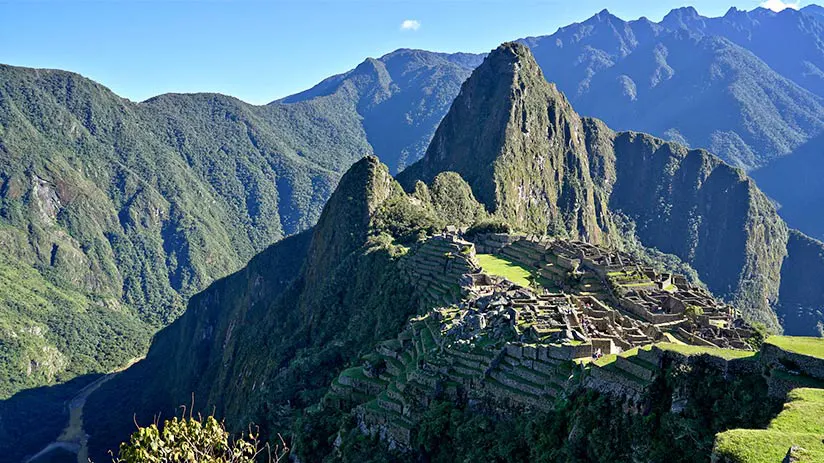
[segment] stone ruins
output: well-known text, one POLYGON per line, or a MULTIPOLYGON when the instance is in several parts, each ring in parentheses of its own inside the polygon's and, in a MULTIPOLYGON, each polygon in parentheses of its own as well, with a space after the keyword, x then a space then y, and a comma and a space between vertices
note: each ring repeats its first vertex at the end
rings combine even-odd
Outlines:
POLYGON ((401 448, 410 444, 414 427, 433 399, 466 400, 485 398, 513 407, 548 409, 573 387, 587 387, 633 400, 640 398, 659 373, 665 345, 752 350, 746 340, 755 334, 732 307, 714 299, 706 290, 690 284, 685 277, 656 271, 639 263, 624 253, 605 250, 585 243, 517 235, 487 234, 464 240, 456 233, 447 233, 418 244, 401 260, 405 278, 416 287, 431 310, 410 320, 405 330, 395 339, 385 341, 360 364, 344 371, 333 383, 324 403, 328 406, 344 407, 355 404, 362 431, 375 434, 401 448), (501 276, 483 270, 476 253, 492 254, 530 273, 529 287, 520 286, 501 276))

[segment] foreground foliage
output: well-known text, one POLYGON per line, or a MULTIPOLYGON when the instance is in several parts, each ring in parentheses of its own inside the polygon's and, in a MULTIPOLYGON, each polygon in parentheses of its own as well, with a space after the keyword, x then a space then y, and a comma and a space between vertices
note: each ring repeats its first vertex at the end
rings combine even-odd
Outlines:
POLYGON ((121 444, 118 457, 112 460, 116 463, 254 463, 265 459, 270 463, 279 462, 289 450, 284 446, 271 452, 268 445, 261 446, 258 433, 250 429, 246 435, 232 439, 222 423, 213 416, 208 416, 203 420, 185 416, 166 420, 161 429, 155 424, 140 428, 132 434, 129 442, 121 444))

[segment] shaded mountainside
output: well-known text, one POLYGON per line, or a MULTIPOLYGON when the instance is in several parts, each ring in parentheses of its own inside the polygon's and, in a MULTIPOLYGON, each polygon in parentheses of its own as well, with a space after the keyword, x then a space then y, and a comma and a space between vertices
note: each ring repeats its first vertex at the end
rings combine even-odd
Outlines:
POLYGON ((824 336, 824 287, 821 276, 824 271, 824 243, 808 237, 797 231, 791 231, 788 246, 788 256, 782 269, 780 292, 780 303, 776 309, 786 331, 800 335, 815 336, 824 336))
POLYGON ((751 11, 740 10, 733 7, 724 16, 716 18, 701 17, 693 8, 685 8, 674 10, 661 22, 662 26, 672 29, 683 28, 699 34, 722 36, 748 49, 773 69, 818 96, 824 96, 824 40, 822 36, 824 25, 819 15, 814 14, 817 6, 813 5, 800 11, 791 8, 787 8, 777 13, 765 8, 757 8, 751 11), (779 42, 775 37, 782 37, 779 42), (789 48, 786 43, 793 43, 789 48))
POLYGON ((430 181, 438 172, 451 170, 463 175, 475 195, 487 208, 517 228, 535 232, 580 238, 596 243, 622 242, 609 211, 620 212, 635 223, 638 236, 643 244, 677 256, 696 269, 710 290, 736 303, 752 318, 774 327, 778 326, 770 306, 777 301, 781 265, 786 253, 787 229, 770 202, 741 171, 730 167, 705 151, 693 150, 643 134, 614 132, 599 121, 578 116, 554 85, 547 83, 526 46, 508 43, 492 53, 465 84, 438 130, 424 158, 400 174, 399 180, 409 191, 416 180, 430 181), (483 120, 483 126, 469 122, 483 120))
POLYGON ((783 218, 794 227, 819 240, 824 239, 824 216, 815 212, 824 202, 824 190, 821 179, 824 178, 824 135, 820 135, 798 148, 794 153, 776 160, 765 166, 750 173, 763 191, 768 192, 770 197, 775 201, 783 218))
POLYGON ((448 54, 427 52, 420 50, 401 49, 377 59, 370 58, 348 73, 331 77, 306 91, 278 101, 284 103, 311 101, 321 96, 341 94, 352 100, 360 117, 367 137, 374 150, 390 168, 391 172, 396 173, 420 158, 427 147, 436 127, 448 109, 461 84, 481 61, 484 56, 464 53, 448 54))
POLYGON ((0 66, 0 255, 5 277, 19 280, 19 296, 2 300, 0 317, 2 342, 0 395, 88 372, 106 372, 144 350, 152 331, 167 324, 181 313, 187 298, 215 279, 235 270, 271 243, 312 226, 343 171, 357 159, 380 148, 397 167, 407 159, 418 159, 445 110, 478 57, 466 54, 449 55, 401 49, 378 60, 369 59, 352 72, 329 79, 312 90, 265 106, 252 106, 230 97, 213 94, 166 94, 136 104, 79 75, 58 71, 0 66), (83 310, 95 312, 101 329, 92 329, 83 310), (83 339, 67 342, 64 332, 75 332, 83 339), (94 352, 90 348, 102 342, 114 345, 94 352), (63 314, 54 311, 56 304, 72 308, 63 314))
POLYGON ((190 401, 192 391, 203 410, 215 406, 235 429, 250 421, 263 424, 265 433, 287 429, 297 410, 318 402, 336 373, 347 363, 366 352, 376 340, 396 334, 409 316, 432 302, 401 275, 408 248, 392 243, 392 237, 381 231, 382 216, 407 217, 414 230, 426 230, 436 219, 430 207, 404 194, 387 169, 371 156, 355 164, 341 181, 314 230, 283 240, 252 260, 245 269, 210 286, 207 290, 191 299, 187 313, 158 334, 147 358, 105 385, 88 400, 87 411, 92 450, 102 456, 133 427, 125 410, 136 410, 138 422, 148 422, 158 410, 172 411, 178 404, 190 401))

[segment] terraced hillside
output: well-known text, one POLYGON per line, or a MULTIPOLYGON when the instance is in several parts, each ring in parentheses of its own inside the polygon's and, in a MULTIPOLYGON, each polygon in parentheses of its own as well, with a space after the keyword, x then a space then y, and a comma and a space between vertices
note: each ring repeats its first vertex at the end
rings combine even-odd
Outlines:
POLYGON ((772 461, 795 461, 801 463, 824 461, 824 422, 822 418, 824 410, 824 364, 824 342, 819 338, 789 337, 772 337, 766 341, 762 354, 765 362, 784 365, 786 369, 776 369, 771 372, 773 394, 787 394, 784 409, 773 419, 765 429, 736 429, 723 432, 717 436, 713 453, 714 461, 726 463, 764 463, 772 461))
POLYGON ((475 426, 499 429, 486 418, 512 424, 514 452, 533 452, 536 439, 524 439, 534 426, 556 434, 542 436, 558 460, 574 454, 576 460, 655 461, 673 452, 671 441, 687 432, 693 438, 676 445, 684 462, 709 457, 715 432, 747 426, 764 426, 774 414, 771 404, 802 372, 761 362, 764 356, 730 360, 729 348, 751 353, 764 334, 750 321, 776 321, 768 305, 775 299, 786 252, 787 230, 766 198, 743 173, 709 155, 637 133, 613 133, 599 121, 579 117, 559 91, 547 83, 525 47, 509 43, 492 52, 464 85, 423 160, 393 179, 388 168, 371 156, 360 160, 345 174, 313 229, 273 245, 243 269, 196 296, 183 316, 157 335, 147 358, 100 387, 86 402, 92 456, 99 458, 126 436, 135 418, 142 423, 198 396, 197 408, 216 411, 234 431, 256 421, 272 439, 278 432, 294 436, 299 457, 312 462, 336 455, 359 461, 388 442, 364 438, 364 432, 391 433, 396 451, 406 446, 419 454, 453 460, 449 452, 463 447, 458 435, 483 435, 475 426), (664 266, 650 266, 623 249, 636 242, 670 252, 696 267, 709 290, 664 266), (477 270, 492 259, 476 256, 479 248, 500 262, 528 273, 526 288, 477 270), (555 425, 513 425, 511 411, 520 411, 555 425), (431 449, 428 443, 444 441, 450 445, 431 449), (567 397, 557 408, 554 396, 567 397), (632 413, 650 407, 651 414, 632 413), (695 345, 699 351, 674 346, 695 345))

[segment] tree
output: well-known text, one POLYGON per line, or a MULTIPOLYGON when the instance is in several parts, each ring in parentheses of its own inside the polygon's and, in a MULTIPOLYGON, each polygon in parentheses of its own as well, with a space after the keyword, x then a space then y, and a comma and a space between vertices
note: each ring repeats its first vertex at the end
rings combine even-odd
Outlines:
POLYGON ((257 430, 253 431, 251 425, 248 434, 232 440, 223 423, 211 416, 204 419, 184 416, 180 418, 175 417, 171 420, 166 420, 161 429, 155 424, 145 427, 140 427, 131 436, 130 440, 121 444, 118 457, 113 459, 113 463, 255 463, 261 461, 277 463, 288 453, 288 449, 281 438, 282 445, 276 447, 273 452, 267 444, 261 447, 257 430))

